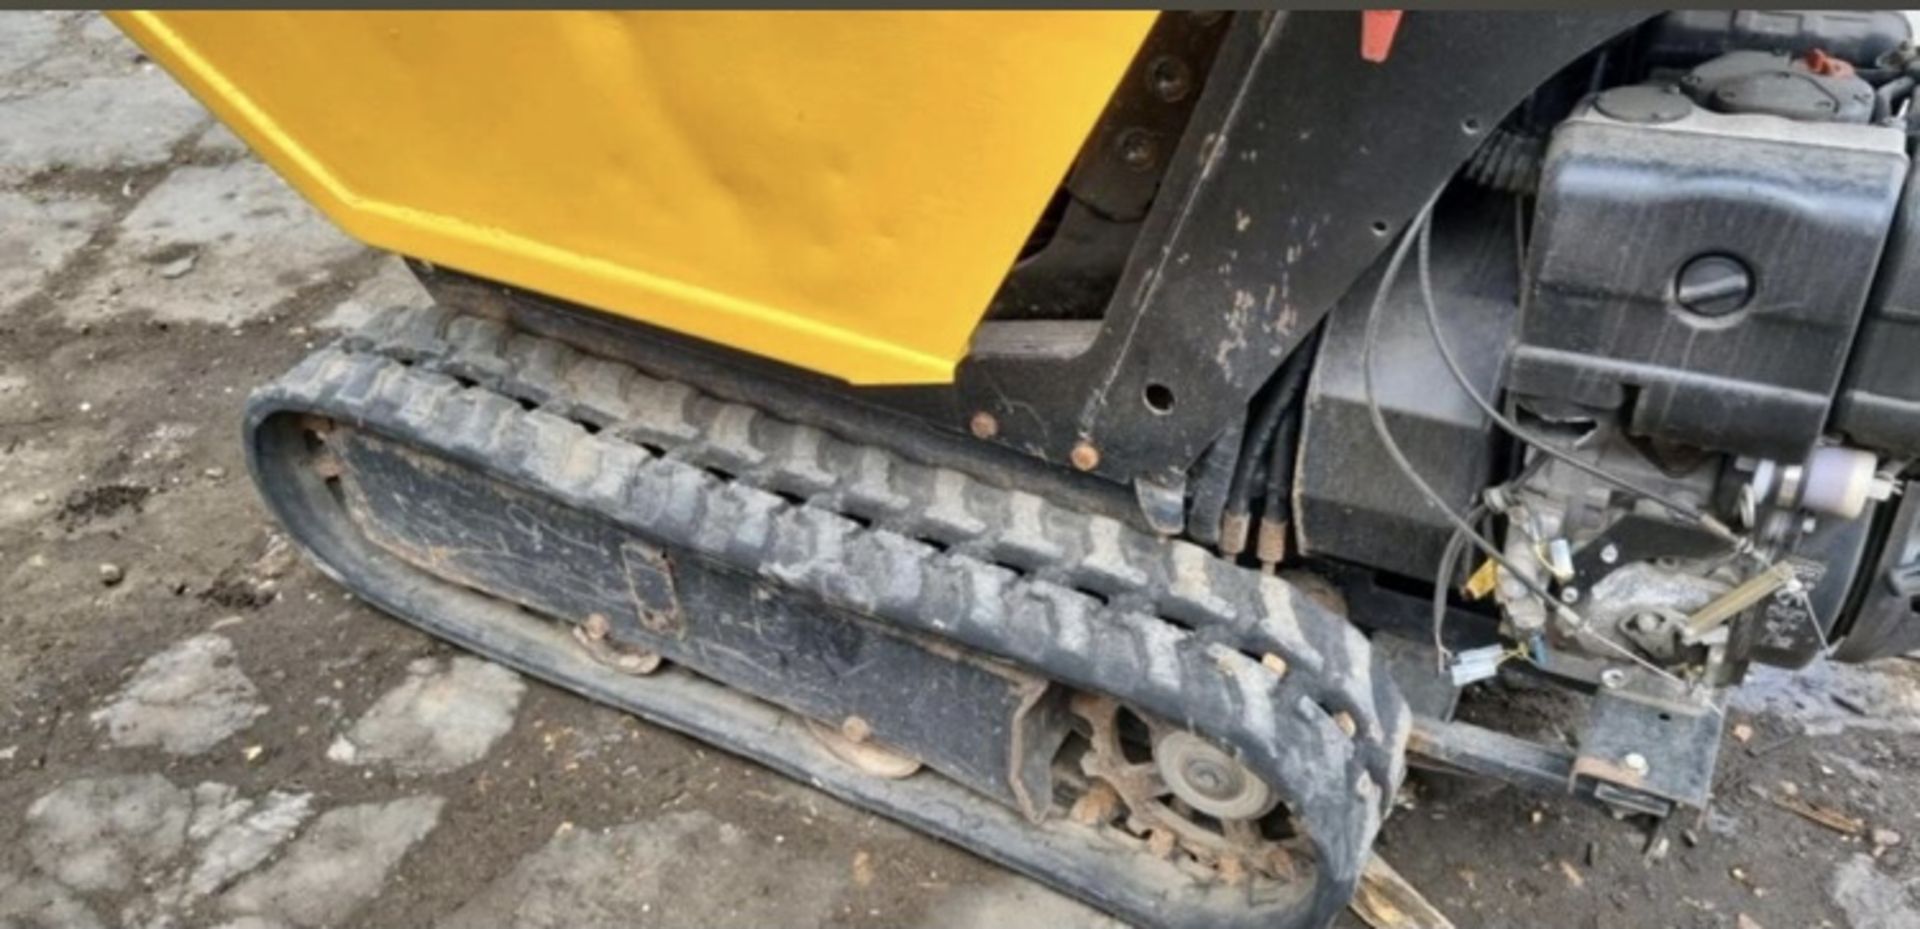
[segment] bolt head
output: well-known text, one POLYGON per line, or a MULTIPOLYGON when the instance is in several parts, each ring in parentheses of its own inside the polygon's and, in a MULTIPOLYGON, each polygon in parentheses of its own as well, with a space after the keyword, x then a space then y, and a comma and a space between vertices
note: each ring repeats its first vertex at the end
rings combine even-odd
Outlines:
POLYGON ((1562 602, 1570 605, 1578 602, 1580 598, 1580 591, 1575 587, 1570 586, 1562 588, 1559 595, 1562 602))
POLYGON ((1636 774, 1645 775, 1650 769, 1649 761, 1644 756, 1638 753, 1628 753, 1623 760, 1623 765, 1630 771, 1636 774))
POLYGON ((857 744, 866 742, 871 736, 872 732, 870 725, 862 718, 858 716, 849 716, 843 722, 841 728, 841 735, 849 741, 857 744))
POLYGON ((1230 798, 1235 791, 1237 786, 1231 773, 1209 760, 1196 759, 1188 762, 1184 769, 1184 773, 1190 786, 1203 795, 1217 799, 1230 798))
POLYGON ((1132 170, 1144 171, 1152 167, 1157 159, 1157 147, 1153 135, 1146 130, 1135 127, 1127 130, 1120 134, 1115 144, 1122 163, 1132 170))
POLYGON ((1174 56, 1162 56, 1152 61, 1148 71, 1149 84, 1155 95, 1165 102, 1178 102, 1187 95, 1192 85, 1190 70, 1184 62, 1174 56))
POLYGON ((1070 462, 1077 469, 1083 471, 1091 471, 1098 467, 1100 460, 1099 451, 1090 442, 1082 441, 1073 448, 1070 454, 1070 462))
POLYGON ((1739 259, 1723 254, 1707 254, 1694 257, 1682 266, 1674 282, 1674 298, 1682 308, 1699 316, 1710 318, 1725 316, 1744 308, 1753 296, 1755 286, 1751 270, 1739 259))
POLYGON ((1611 689, 1617 689, 1626 683, 1627 675, 1623 670, 1616 668, 1608 668, 1601 671, 1600 680, 1602 686, 1611 689))
POLYGON ((997 435, 998 429, 997 419, 990 413, 983 411, 975 413, 971 418, 969 424, 970 431, 976 438, 985 439, 990 439, 997 435))
POLYGON ((1600 560, 1604 563, 1609 565, 1614 564, 1619 560, 1620 554, 1619 550, 1615 544, 1606 544, 1599 553, 1600 560))

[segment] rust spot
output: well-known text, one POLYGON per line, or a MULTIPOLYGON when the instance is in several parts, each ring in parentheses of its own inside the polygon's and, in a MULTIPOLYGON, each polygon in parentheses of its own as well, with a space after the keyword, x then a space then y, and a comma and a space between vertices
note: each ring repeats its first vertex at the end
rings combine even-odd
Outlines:
POLYGON ((1221 857, 1217 865, 1217 869, 1224 883, 1228 885, 1236 885, 1246 880, 1247 876, 1244 866, 1237 856, 1228 855, 1221 857))
POLYGON ((1283 846, 1273 845, 1268 852, 1267 870, 1285 882, 1293 882, 1299 877, 1293 854, 1283 846))
POLYGON ((659 668, 663 659, 659 653, 645 650, 622 650, 615 654, 611 663, 615 669, 628 674, 642 676, 651 674, 659 668))
POLYGON ((1231 557, 1239 555, 1245 549, 1251 525, 1250 515, 1246 513, 1228 513, 1221 521, 1219 548, 1221 554, 1231 557))
POLYGON ((1095 781, 1087 791, 1074 802, 1070 815, 1074 821, 1083 825, 1092 826, 1111 821, 1119 811, 1120 797, 1109 784, 1103 781, 1095 781))
POLYGON ((1175 846, 1176 838, 1172 831, 1164 829, 1153 829, 1148 840, 1148 850, 1154 857, 1164 859, 1170 857, 1175 846))
POLYGON ((1258 526, 1256 538, 1256 555, 1258 560, 1264 564, 1276 564, 1284 560, 1286 556, 1289 527, 1287 521, 1267 519, 1263 517, 1258 526))
POLYGON ((852 743, 859 744, 866 742, 872 735, 871 725, 862 718, 856 715, 847 717, 843 722, 840 730, 842 736, 852 743))
POLYGON ((573 637, 594 661, 621 673, 636 676, 650 675, 662 665, 663 657, 657 652, 627 643, 620 643, 607 639, 611 630, 609 620, 602 614, 594 613, 572 628, 573 637))
POLYGON ((663 550, 635 541, 628 541, 621 544, 621 557, 636 617, 642 629, 662 635, 678 635, 684 631, 684 623, 679 606, 671 561, 663 550))
POLYGON ((1417 726, 1409 732, 1407 741, 1406 752, 1411 755, 1416 754, 1430 756, 1435 756, 1440 750, 1440 746, 1432 734, 1417 726))
POLYGON ((1582 756, 1576 760, 1572 772, 1575 778, 1584 777, 1638 789, 1642 788, 1644 781, 1644 773, 1635 771, 1621 764, 1593 756, 1582 756))
POLYGON ((311 461, 311 465, 315 473, 322 478, 331 480, 340 478, 344 472, 344 468, 341 462, 329 449, 315 454, 311 461))

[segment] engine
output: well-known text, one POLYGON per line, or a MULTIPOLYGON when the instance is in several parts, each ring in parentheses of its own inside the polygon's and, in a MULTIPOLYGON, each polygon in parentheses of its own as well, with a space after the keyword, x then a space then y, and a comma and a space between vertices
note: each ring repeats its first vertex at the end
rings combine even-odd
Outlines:
MULTIPOLYGON (((1435 582, 1498 614, 1501 634, 1547 672, 1617 688, 1630 681, 1708 689, 1736 682, 1754 662, 1797 668, 1825 652, 1860 658, 1920 646, 1920 537, 1906 470, 1920 449, 1920 194, 1912 180, 1913 92, 1920 69, 1902 20, 1796 18, 1792 29, 1710 28, 1700 18, 1734 14, 1674 14, 1639 38, 1582 63, 1492 131, 1480 153, 1432 209, 1420 253, 1382 286, 1387 261, 1331 317, 1307 396, 1295 514, 1309 552, 1435 582), (1374 417, 1391 424, 1417 477, 1467 515, 1497 557, 1481 551, 1382 453, 1374 417)), ((1496 661, 1456 655, 1456 683, 1487 675, 1496 661)))

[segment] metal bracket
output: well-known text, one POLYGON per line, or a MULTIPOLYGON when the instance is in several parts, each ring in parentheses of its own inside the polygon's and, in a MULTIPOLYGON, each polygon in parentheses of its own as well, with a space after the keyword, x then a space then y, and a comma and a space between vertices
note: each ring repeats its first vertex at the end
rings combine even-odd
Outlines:
MULTIPOLYGON (((1409 17, 1386 63, 1365 62, 1357 54, 1361 17, 1343 11, 1237 15, 1110 305, 1090 345, 1068 358, 1053 350, 972 357, 962 363, 952 387, 888 391, 889 403, 959 431, 980 411, 1001 423, 994 441, 1053 462, 1069 462, 1077 445, 1097 449, 1097 463, 1085 469, 1120 482, 1167 478, 1188 468, 1432 195, 1470 155, 1506 112, 1559 69, 1647 17, 1642 13, 1467 13, 1409 17)), ((987 323, 987 330, 1034 323, 987 323)))
POLYGON ((1697 707, 1686 713, 1664 701, 1643 700, 1628 691, 1607 689, 1595 694, 1580 741, 1581 748, 1571 771, 1575 788, 1623 798, 1626 791, 1697 809, 1704 808, 1711 796, 1712 781, 1724 719, 1709 707, 1697 707))

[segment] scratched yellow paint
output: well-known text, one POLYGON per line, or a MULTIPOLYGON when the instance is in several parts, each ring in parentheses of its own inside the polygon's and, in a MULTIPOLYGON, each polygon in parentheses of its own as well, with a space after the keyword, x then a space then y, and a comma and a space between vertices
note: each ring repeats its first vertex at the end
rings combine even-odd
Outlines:
POLYGON ((314 203, 350 233, 376 245, 865 384, 947 381, 978 319, 1151 24, 1152 12, 164 12, 118 12, 112 18, 314 203))

